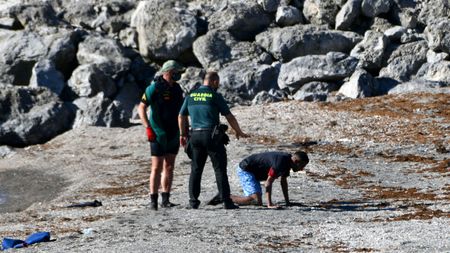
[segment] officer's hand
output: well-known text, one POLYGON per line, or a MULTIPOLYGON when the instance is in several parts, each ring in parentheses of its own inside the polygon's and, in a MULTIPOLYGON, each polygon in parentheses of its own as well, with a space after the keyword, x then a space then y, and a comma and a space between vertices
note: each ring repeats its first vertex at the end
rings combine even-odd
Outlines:
POLYGON ((240 137, 247 138, 251 136, 247 134, 241 131, 242 132, 236 132, 236 138, 239 139, 240 137))
POLYGON ((186 147, 188 138, 185 136, 180 136, 180 144, 182 147, 186 147))
POLYGON ((149 142, 154 142, 156 139, 156 135, 153 130, 149 125, 146 129, 147 138, 149 142))

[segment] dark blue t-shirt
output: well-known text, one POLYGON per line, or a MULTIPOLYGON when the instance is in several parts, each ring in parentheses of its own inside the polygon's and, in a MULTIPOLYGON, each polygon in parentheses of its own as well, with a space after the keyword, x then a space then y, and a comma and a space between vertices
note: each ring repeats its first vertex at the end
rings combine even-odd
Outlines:
POLYGON ((254 154, 247 157, 239 163, 239 167, 243 170, 250 172, 255 175, 256 179, 260 181, 267 180, 269 172, 271 168, 275 171, 276 177, 282 176, 286 177, 290 175, 290 170, 292 166, 291 154, 283 152, 263 152, 265 153, 254 154))

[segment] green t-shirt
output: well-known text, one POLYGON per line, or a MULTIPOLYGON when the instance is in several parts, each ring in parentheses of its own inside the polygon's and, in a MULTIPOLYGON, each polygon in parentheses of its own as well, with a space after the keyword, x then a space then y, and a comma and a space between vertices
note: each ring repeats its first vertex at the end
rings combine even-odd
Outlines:
POLYGON ((190 116, 192 128, 212 128, 220 123, 219 117, 219 113, 225 116, 231 114, 230 110, 225 100, 222 95, 218 93, 210 87, 203 85, 191 92, 185 99, 180 111, 180 115, 186 116, 190 116))

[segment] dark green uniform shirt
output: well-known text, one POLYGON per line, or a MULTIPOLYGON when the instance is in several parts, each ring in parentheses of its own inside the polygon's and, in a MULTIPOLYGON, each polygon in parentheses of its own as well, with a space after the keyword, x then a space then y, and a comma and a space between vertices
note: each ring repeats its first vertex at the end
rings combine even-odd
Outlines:
POLYGON ((225 100, 222 95, 216 92, 215 90, 208 86, 203 85, 191 92, 185 99, 180 111, 180 115, 186 116, 190 115, 192 128, 212 128, 220 123, 219 117, 219 113, 225 116, 231 113, 229 108, 225 100))
POLYGON ((183 100, 183 92, 180 86, 176 82, 171 86, 162 78, 158 78, 151 83, 146 89, 141 101, 150 107, 149 121, 152 128, 156 132, 158 143, 162 136, 169 139, 178 138, 179 133, 178 128, 178 113, 181 107, 183 100))

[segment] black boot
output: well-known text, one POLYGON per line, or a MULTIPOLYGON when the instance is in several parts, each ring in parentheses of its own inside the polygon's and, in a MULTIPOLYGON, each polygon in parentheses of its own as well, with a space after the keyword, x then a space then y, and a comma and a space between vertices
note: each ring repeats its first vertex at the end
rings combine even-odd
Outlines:
POLYGON ((178 205, 175 204, 170 202, 169 199, 170 197, 170 193, 168 192, 162 192, 161 194, 162 200, 161 207, 166 208, 168 208, 173 207, 178 205))
POLYGON ((224 209, 239 209, 239 206, 235 205, 231 200, 226 200, 228 201, 224 201, 223 206, 224 209))
POLYGON ((150 208, 151 210, 155 210, 155 212, 158 208, 158 195, 157 193, 155 194, 150 194, 150 200, 151 200, 150 204, 150 208))

